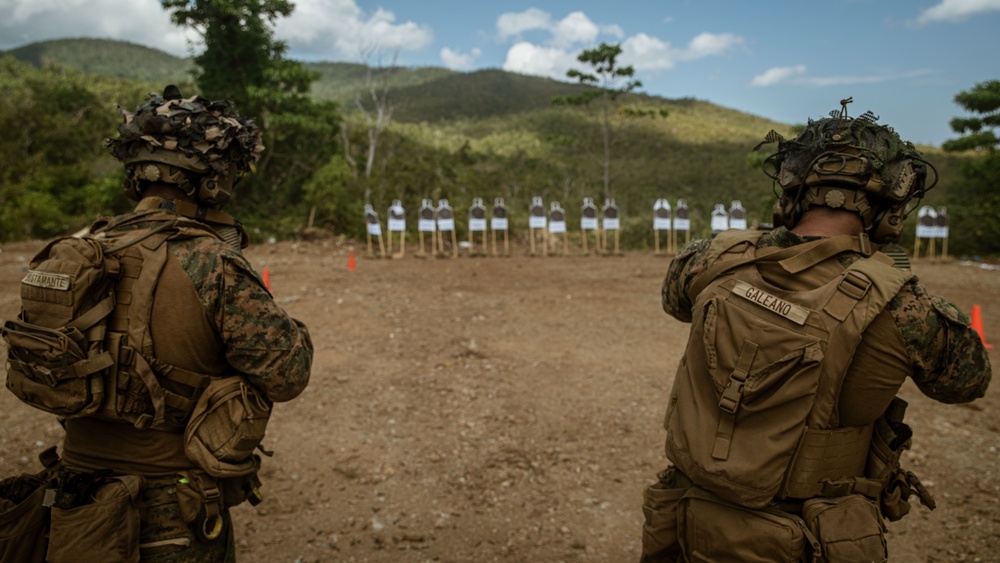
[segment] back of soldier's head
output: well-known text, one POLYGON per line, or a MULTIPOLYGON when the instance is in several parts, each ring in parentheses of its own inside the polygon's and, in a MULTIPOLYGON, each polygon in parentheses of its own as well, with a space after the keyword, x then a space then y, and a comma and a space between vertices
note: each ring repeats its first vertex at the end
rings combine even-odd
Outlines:
POLYGON ((780 186, 779 198, 774 209, 774 224, 793 228, 809 208, 822 207, 850 211, 860 215, 865 232, 876 242, 898 241, 911 199, 922 197, 933 185, 925 185, 929 165, 911 143, 902 140, 892 128, 877 123, 878 117, 868 111, 857 119, 847 116, 847 100, 842 101, 842 110, 831 112, 830 117, 808 122, 803 131, 793 139, 787 140, 772 130, 759 146, 771 142, 778 142, 777 151, 765 160, 764 172, 780 186))
POLYGON ((199 96, 184 98, 176 86, 166 86, 163 94, 154 94, 132 114, 119 109, 124 121, 118 128, 118 137, 105 140, 112 153, 126 168, 126 179, 123 190, 130 199, 140 200, 150 185, 168 185, 176 188, 198 203, 218 210, 230 200, 235 185, 245 172, 252 170, 263 149, 260 131, 253 121, 240 117, 228 101, 211 101, 199 96))

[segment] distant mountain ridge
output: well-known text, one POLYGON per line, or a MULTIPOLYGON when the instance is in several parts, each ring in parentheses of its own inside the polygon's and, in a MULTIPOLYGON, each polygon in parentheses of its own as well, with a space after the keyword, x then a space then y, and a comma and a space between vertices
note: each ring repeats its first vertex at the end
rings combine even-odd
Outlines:
MULTIPOLYGON (((579 86, 546 78, 519 74, 496 69, 488 69, 465 73, 438 67, 396 67, 391 69, 390 96, 397 101, 394 119, 411 122, 434 121, 459 118, 479 118, 526 112, 547 107, 553 97, 571 94, 579 90, 579 86)), ((78 38, 43 41, 1 52, 39 67, 49 64, 58 64, 87 73, 131 79, 157 86, 171 83, 192 84, 195 65, 191 58, 180 58, 159 50, 129 42, 105 39, 78 38)), ((340 62, 304 62, 302 66, 319 74, 319 79, 314 83, 312 93, 318 100, 335 100, 346 106, 352 105, 357 96, 365 101, 366 68, 363 64, 340 62)), ((386 69, 373 67, 372 72, 379 73, 386 69)))

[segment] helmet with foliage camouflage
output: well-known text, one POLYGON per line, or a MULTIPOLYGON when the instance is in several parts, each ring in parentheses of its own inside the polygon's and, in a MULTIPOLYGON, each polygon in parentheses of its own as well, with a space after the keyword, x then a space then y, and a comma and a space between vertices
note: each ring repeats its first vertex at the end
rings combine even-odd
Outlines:
POLYGON ((119 137, 106 139, 106 144, 114 157, 125 164, 127 178, 122 190, 133 200, 140 200, 149 183, 173 184, 201 204, 219 210, 230 198, 235 184, 245 171, 252 170, 263 149, 260 130, 252 120, 241 118, 228 101, 211 101, 199 96, 183 98, 177 86, 166 86, 162 95, 154 94, 132 114, 117 108, 125 121, 118 127, 119 137))
POLYGON ((927 169, 933 169, 911 143, 902 140, 892 128, 877 123, 878 117, 869 111, 857 118, 848 117, 846 109, 852 98, 841 100, 841 110, 831 112, 830 117, 814 121, 810 119, 804 130, 793 139, 787 140, 772 130, 755 149, 772 142, 778 143, 777 151, 764 160, 764 172, 780 186, 781 192, 774 208, 774 224, 793 228, 809 208, 820 206, 857 212, 860 216, 865 231, 872 240, 879 243, 897 241, 902 231, 904 218, 916 205, 907 207, 914 198, 918 200, 937 182, 936 171, 933 183, 926 185, 927 169))

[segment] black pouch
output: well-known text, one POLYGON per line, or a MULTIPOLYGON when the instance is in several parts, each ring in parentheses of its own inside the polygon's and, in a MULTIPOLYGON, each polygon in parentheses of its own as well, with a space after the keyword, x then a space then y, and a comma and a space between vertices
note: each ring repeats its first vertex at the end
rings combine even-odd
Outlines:
POLYGON ((140 513, 137 501, 144 485, 144 479, 138 475, 112 476, 97 490, 92 502, 71 508, 52 507, 50 538, 47 555, 48 563, 76 563, 82 561, 112 561, 128 563, 137 563, 140 557, 139 544, 140 513))

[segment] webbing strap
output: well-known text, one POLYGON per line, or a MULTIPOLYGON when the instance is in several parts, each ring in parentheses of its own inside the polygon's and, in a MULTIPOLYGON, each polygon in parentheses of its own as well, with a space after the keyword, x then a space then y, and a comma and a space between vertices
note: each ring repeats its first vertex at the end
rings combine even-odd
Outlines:
POLYGON ((154 413, 151 422, 146 418, 141 417, 136 422, 136 427, 141 429, 151 424, 154 428, 162 428, 165 418, 165 392, 157 379, 155 374, 146 360, 140 353, 134 353, 134 370, 136 375, 141 379, 148 391, 154 409, 154 413))
POLYGON ((67 370, 74 377, 85 377, 92 374, 113 366, 115 362, 111 355, 107 350, 100 354, 86 358, 75 363, 67 370))
POLYGON ((115 301, 114 294, 112 293, 89 310, 66 325, 70 328, 75 328, 82 333, 99 322, 113 311, 115 306, 115 301))
POLYGON ((742 345, 739 358, 719 401, 719 407, 721 411, 712 454, 713 459, 728 460, 735 424, 735 419, 743 398, 744 386, 759 345, 745 339, 742 345))
POLYGON ((863 274, 853 270, 848 270, 838 286, 837 290, 828 301, 823 310, 837 320, 842 322, 849 316, 858 302, 865 297, 873 282, 863 274))

